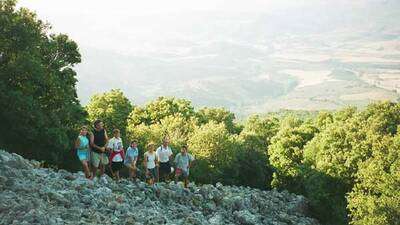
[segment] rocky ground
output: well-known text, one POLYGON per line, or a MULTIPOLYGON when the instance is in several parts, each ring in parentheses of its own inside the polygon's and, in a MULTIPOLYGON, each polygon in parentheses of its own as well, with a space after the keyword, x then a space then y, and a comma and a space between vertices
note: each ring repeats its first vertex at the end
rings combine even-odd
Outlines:
POLYGON ((132 182, 125 180, 117 183, 106 176, 101 179, 89 180, 85 179, 82 173, 72 173, 62 170, 56 171, 39 167, 39 163, 35 161, 29 161, 16 154, 11 154, 0 150, 0 224, 150 224, 259 224, 284 225, 288 224, 311 225, 318 225, 317 221, 306 216, 307 210, 307 200, 303 197, 285 192, 269 191, 264 191, 243 187, 216 185, 191 186, 186 190, 180 185, 161 183, 151 187, 142 182, 132 182))

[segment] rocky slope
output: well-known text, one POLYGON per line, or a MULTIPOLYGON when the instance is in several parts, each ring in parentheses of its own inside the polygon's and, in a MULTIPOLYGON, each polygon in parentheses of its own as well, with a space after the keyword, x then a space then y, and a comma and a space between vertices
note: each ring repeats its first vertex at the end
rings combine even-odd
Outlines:
POLYGON ((317 221, 311 218, 306 217, 307 209, 307 200, 303 197, 285 192, 269 191, 264 191, 243 187, 216 185, 207 185, 199 186, 191 185, 189 189, 184 189, 180 185, 160 183, 153 187, 148 186, 142 182, 135 183, 125 180, 118 183, 106 176, 101 179, 91 180, 86 180, 81 172, 76 174, 61 170, 57 172, 51 169, 39 168, 39 162, 27 160, 18 155, 0 150, 0 224, 260 224, 283 225, 289 224, 318 225, 317 221))

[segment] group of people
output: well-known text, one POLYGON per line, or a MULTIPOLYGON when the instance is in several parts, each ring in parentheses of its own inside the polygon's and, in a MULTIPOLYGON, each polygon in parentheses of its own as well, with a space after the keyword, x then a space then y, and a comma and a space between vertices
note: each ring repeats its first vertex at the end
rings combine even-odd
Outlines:
MULTIPOLYGON (((120 130, 116 129, 113 130, 113 137, 109 139, 102 120, 95 120, 93 130, 90 132, 87 126, 83 126, 75 143, 75 149, 78 157, 82 164, 85 175, 88 179, 92 179, 97 175, 102 176, 108 166, 114 179, 120 180, 120 171, 124 166, 128 168, 129 172, 129 178, 136 179, 138 170, 137 166, 139 155, 138 143, 135 139, 131 142, 125 153, 123 143, 121 136, 120 130)), ((165 136, 162 144, 156 150, 156 145, 153 141, 147 144, 147 150, 143 155, 143 167, 145 171, 146 181, 150 184, 161 181, 168 181, 172 173, 175 172, 175 181, 177 182, 183 178, 185 188, 189 182, 189 171, 195 158, 188 152, 188 147, 183 145, 180 152, 174 158, 172 149, 169 146, 169 139, 165 136)))

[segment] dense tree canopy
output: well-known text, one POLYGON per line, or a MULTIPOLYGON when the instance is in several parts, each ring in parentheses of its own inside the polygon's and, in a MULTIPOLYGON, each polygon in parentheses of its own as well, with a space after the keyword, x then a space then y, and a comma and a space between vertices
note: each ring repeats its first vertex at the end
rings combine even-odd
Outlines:
POLYGON ((357 177, 356 184, 348 197, 349 204, 348 207, 352 216, 352 224, 359 225, 375 225, 400 224, 400 150, 400 135, 398 134, 394 137, 386 136, 373 146, 373 156, 361 164, 356 176, 357 177))
POLYGON ((20 153, 27 157, 46 160, 59 165, 65 165, 65 158, 69 158, 69 151, 77 124, 83 123, 85 113, 77 98, 75 85, 76 81, 76 74, 72 67, 81 61, 81 57, 79 53, 77 44, 64 35, 58 35, 48 34, 49 26, 36 18, 35 13, 23 8, 16 10, 15 1, 7 0, 0 2, 0 114, 2 121, 0 128, 0 146, 20 153))
POLYGON ((102 120, 108 129, 108 132, 112 132, 113 129, 120 129, 122 136, 125 136, 125 130, 127 126, 127 119, 133 108, 128 98, 124 96, 123 92, 118 89, 114 89, 108 92, 101 94, 94 95, 91 99, 89 103, 86 107, 88 114, 88 119, 92 122, 98 119, 102 120))
POLYGON ((210 122, 206 124, 196 128, 189 138, 189 146, 192 152, 196 157, 200 161, 206 162, 207 166, 204 171, 195 171, 195 175, 200 174, 206 178, 206 180, 202 180, 203 183, 214 183, 220 181, 226 180, 232 176, 232 174, 224 174, 224 171, 228 171, 235 156, 237 147, 234 138, 231 136, 223 123, 210 122))
POLYGON ((212 121, 216 123, 222 123, 226 126, 227 130, 231 133, 239 133, 240 131, 240 127, 234 122, 235 118, 235 114, 223 108, 208 108, 206 107, 201 109, 197 112, 197 118, 198 116, 200 124, 205 124, 212 121))
POLYGON ((129 125, 138 125, 140 124, 149 125, 161 122, 161 120, 168 116, 179 116, 188 119, 195 116, 194 106, 193 108, 190 101, 182 99, 178 99, 171 97, 160 97, 153 101, 152 101, 142 108, 137 106, 132 112, 129 117, 129 125))

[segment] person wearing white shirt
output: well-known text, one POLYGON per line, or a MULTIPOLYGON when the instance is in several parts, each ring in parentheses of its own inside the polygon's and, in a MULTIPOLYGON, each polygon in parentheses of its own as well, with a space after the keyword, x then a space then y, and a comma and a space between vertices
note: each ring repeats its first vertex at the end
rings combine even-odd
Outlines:
POLYGON ((159 178, 161 178, 161 181, 166 181, 171 173, 171 167, 170 160, 172 159, 173 155, 171 148, 169 146, 169 139, 165 137, 163 140, 163 144, 156 150, 157 157, 159 161, 160 165, 159 170, 159 178))
POLYGON ((148 151, 144 153, 144 159, 143 161, 144 167, 146 171, 146 179, 149 185, 155 184, 154 183, 157 179, 158 181, 158 164, 157 155, 155 151, 155 144, 151 142, 147 145, 147 147, 148 151))
POLYGON ((122 168, 123 167, 124 155, 122 140, 120 136, 120 131, 116 128, 113 132, 114 137, 109 140, 107 147, 111 154, 110 156, 111 164, 111 171, 115 179, 118 180, 120 179, 119 172, 122 168))

